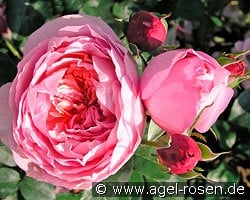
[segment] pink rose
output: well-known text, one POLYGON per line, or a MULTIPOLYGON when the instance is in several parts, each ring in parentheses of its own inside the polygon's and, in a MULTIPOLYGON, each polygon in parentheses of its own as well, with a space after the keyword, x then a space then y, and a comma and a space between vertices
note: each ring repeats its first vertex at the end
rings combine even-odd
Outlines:
POLYGON ((198 161, 202 159, 201 156, 201 151, 195 141, 191 138, 185 135, 177 134, 172 134, 171 137, 171 142, 170 147, 163 148, 159 148, 157 149, 157 153, 158 159, 160 163, 168 168, 169 168, 170 172, 174 174, 183 174, 193 169, 196 165, 198 161))
POLYGON ((182 133, 184 132, 193 125, 198 115, 203 111, 195 127, 199 132, 206 132, 216 120, 220 114, 224 111, 233 95, 233 90, 228 87, 228 79, 230 72, 220 66, 215 59, 202 52, 189 49, 182 49, 165 52, 153 58, 146 68, 141 78, 141 97, 148 111, 152 118, 161 128, 170 133, 182 133))
POLYGON ((2 140, 12 151, 16 162, 31 177, 70 189, 90 189, 93 182, 98 182, 117 172, 128 160, 134 153, 141 141, 144 129, 145 116, 139 95, 139 80, 135 63, 110 27, 99 18, 85 15, 68 15, 47 23, 30 36, 24 48, 24 57, 18 65, 18 73, 12 84, 7 84, 0 88, 1 97, 0 118, 0 131, 2 140))
POLYGON ((129 42, 135 44, 140 48, 145 51, 150 51, 155 49, 161 45, 162 44, 163 44, 166 38, 167 30, 162 21, 156 16, 153 13, 144 11, 139 11, 130 19, 127 31, 127 38, 129 42))

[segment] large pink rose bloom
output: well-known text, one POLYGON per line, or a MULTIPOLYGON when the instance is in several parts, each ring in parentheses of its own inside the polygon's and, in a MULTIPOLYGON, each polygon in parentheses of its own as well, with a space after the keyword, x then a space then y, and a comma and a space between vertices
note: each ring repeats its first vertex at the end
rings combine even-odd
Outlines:
POLYGON ((193 125, 199 114, 203 111, 195 127, 199 132, 206 132, 224 110, 227 106, 233 94, 233 90, 228 87, 228 79, 230 72, 220 66, 213 58, 202 52, 189 49, 182 49, 165 52, 153 58, 146 68, 141 78, 141 97, 148 111, 152 118, 161 128, 170 133, 183 133, 193 125))
POLYGON ((108 25, 98 18, 84 15, 68 15, 47 23, 30 36, 24 50, 24 57, 18 65, 18 73, 12 84, 6 84, 0 88, 0 102, 0 137, 12 151, 16 162, 31 177, 70 189, 90 189, 93 182, 98 182, 117 172, 134 153, 140 143, 144 129, 145 115, 139 96, 139 79, 135 64, 128 52, 108 25))

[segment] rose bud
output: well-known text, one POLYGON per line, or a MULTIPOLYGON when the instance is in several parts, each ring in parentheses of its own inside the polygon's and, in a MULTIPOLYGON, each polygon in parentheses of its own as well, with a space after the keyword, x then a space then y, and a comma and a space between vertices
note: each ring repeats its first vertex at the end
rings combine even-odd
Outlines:
POLYGON ((235 76, 236 77, 245 75, 246 69, 246 65, 244 61, 242 60, 238 60, 238 61, 232 57, 231 56, 233 62, 233 60, 234 60, 236 61, 226 65, 223 67, 228 70, 229 72, 230 70, 231 76, 235 76))
MULTIPOLYGON (((232 52, 242 52, 246 51, 250 49, 250 38, 246 33, 245 38, 245 40, 241 41, 237 41, 234 45, 234 49, 233 47, 232 52)), ((246 66, 246 71, 249 71, 250 69, 250 53, 249 53, 245 55, 240 57, 240 59, 244 60, 244 62, 246 66)), ((243 82, 242 83, 243 88, 248 89, 250 89, 250 79, 247 80, 243 82)))
POLYGON ((157 150, 157 154, 159 162, 159 163, 163 165, 169 169, 171 173, 176 174, 183 174, 193 169, 196 165, 198 161, 202 159, 201 155, 201 151, 195 141, 191 138, 185 135, 179 134, 171 134, 171 142, 169 147, 164 148, 158 148, 157 150))
POLYGON ((157 124, 168 133, 178 133, 182 134, 195 124, 194 128, 200 132, 206 132, 217 119, 220 114, 224 111, 233 95, 233 89, 228 86, 228 80, 230 72, 222 67, 215 59, 204 53, 199 51, 195 51, 191 49, 179 49, 165 52, 155 57, 151 60, 141 76, 141 81, 140 85, 141 91, 141 97, 147 110, 156 124, 157 124))
POLYGON ((150 51, 155 49, 161 45, 162 44, 163 44, 166 38, 167 30, 163 22, 156 16, 153 13, 144 11, 139 11, 130 19, 127 31, 127 38, 129 42, 137 45, 141 50, 146 51, 150 51))

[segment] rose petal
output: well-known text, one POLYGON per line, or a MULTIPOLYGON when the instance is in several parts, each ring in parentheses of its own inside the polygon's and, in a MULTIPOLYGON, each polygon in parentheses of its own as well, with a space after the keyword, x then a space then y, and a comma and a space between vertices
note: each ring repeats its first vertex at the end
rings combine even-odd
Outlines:
POLYGON ((12 130, 12 125, 13 115, 9 105, 9 91, 12 84, 13 83, 7 83, 0 87, 0 109, 0 140, 2 140, 3 141, 5 145, 10 146, 9 142, 12 141, 8 138, 12 136, 11 134, 10 134, 12 130))
POLYGON ((195 127, 199 132, 203 133, 207 131, 215 122, 221 113, 225 110, 229 103, 234 93, 233 89, 229 88, 225 88, 223 85, 222 88, 214 100, 213 104, 209 107, 204 110, 195 127))
MULTIPOLYGON (((51 38, 58 35, 58 30, 59 30, 67 26, 81 26, 84 24, 94 24, 97 32, 99 32, 104 33, 101 35, 106 35, 113 39, 118 41, 118 39, 111 28, 97 17, 90 16, 86 15, 67 15, 48 22, 38 29, 29 37, 27 42, 24 47, 24 55, 27 55, 34 47, 38 46, 39 43, 47 39, 47 38, 51 38)), ((68 36, 68 31, 64 32, 61 32, 62 35, 68 36)), ((79 36, 79 31, 78 34, 79 36)))

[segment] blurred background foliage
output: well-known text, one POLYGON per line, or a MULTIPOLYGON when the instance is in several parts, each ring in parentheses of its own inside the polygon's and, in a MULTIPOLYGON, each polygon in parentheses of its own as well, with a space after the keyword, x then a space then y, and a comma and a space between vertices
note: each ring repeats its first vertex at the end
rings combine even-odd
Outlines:
MULTIPOLYGON (((225 52, 230 53, 236 42, 250 37, 250 0, 154 0, 37 0, 0 0, 0 27, 1 32, 0 43, 0 85, 13 80, 17 71, 16 66, 22 56, 23 46, 29 35, 47 21, 62 15, 76 13, 83 13, 100 17, 110 25, 127 47, 131 47, 131 52, 135 52, 136 48, 128 44, 125 36, 127 24, 131 15, 140 10, 153 12, 160 17, 170 15, 166 20, 168 24, 168 34, 165 46, 189 47, 206 52, 215 57, 225 52)), ((215 160, 207 163, 203 162, 198 163, 199 168, 208 179, 221 182, 235 182, 245 186, 245 192, 246 196, 250 194, 250 89, 240 87, 235 90, 235 95, 230 105, 213 127, 213 134, 211 131, 204 134, 208 146, 215 152, 229 151, 230 153, 221 156, 215 160)), ((36 181, 28 177, 18 168, 13 160, 10 152, 4 145, 0 143, 0 199, 9 200, 41 200, 47 199, 66 200, 91 199, 91 191, 67 191, 49 184, 36 181)), ((149 181, 176 182, 181 181, 185 183, 185 179, 165 173, 159 166, 153 155, 155 150, 141 146, 131 160, 116 174, 104 181, 140 181, 145 182, 149 181)), ((206 180, 199 178, 187 180, 187 184, 206 184, 206 180)), ((209 197, 203 196, 198 199, 219 199, 216 197, 209 197)), ((196 199, 191 197, 178 197, 178 199, 196 199)), ((144 58, 150 58, 146 52, 144 58)), ((143 61, 136 59, 139 65, 143 61)), ((152 196, 146 199, 158 199, 152 196)), ((244 197, 235 197, 236 200, 244 197)), ((129 199, 133 197, 125 197, 129 199)))

